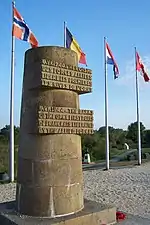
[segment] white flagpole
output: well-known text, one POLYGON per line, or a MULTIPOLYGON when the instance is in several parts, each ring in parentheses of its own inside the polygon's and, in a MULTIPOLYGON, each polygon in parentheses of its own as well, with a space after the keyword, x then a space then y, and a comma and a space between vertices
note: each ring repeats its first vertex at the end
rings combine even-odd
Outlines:
POLYGON ((66 22, 64 20, 64 48, 66 48, 66 22))
MULTIPOLYGON (((15 38, 12 33, 12 42, 11 59, 11 80, 10 97, 10 132, 9 155, 9 176, 10 182, 13 182, 14 180, 14 65, 15 61, 14 55, 15 51, 15 38)), ((13 29, 13 24, 14 12, 13 8, 15 4, 15 2, 16 1, 12 0, 12 27, 13 29)))
POLYGON ((106 54, 106 39, 104 36, 104 71, 105 75, 104 73, 105 77, 105 120, 106 136, 106 170, 109 170, 109 134, 108 119, 108 88, 107 73, 107 69, 106 54))
MULTIPOLYGON (((137 68, 134 69, 136 70, 136 75, 135 73, 136 77, 136 99, 137 113, 137 117, 138 133, 137 132, 138 139, 138 165, 141 165, 141 138, 140 123, 140 114, 139 99, 139 81, 137 72, 137 68)), ((137 59, 136 61, 137 56, 136 58, 136 51, 137 53, 136 48, 135 46, 135 66, 136 67, 137 59)))

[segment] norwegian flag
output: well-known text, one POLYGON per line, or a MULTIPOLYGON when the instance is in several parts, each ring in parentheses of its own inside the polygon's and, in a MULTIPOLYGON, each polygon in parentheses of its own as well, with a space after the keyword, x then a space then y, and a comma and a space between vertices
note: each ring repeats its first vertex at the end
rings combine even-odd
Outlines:
POLYGON ((36 47, 38 47, 38 42, 37 40, 22 17, 15 7, 13 5, 13 11, 14 15, 13 22, 13 28, 12 33, 13 31, 13 36, 14 36, 19 39, 30 43, 33 48, 36 47))
POLYGON ((148 74, 145 69, 145 67, 137 51, 136 53, 136 70, 140 72, 143 77, 145 81, 145 82, 149 82, 150 80, 150 78, 148 74))

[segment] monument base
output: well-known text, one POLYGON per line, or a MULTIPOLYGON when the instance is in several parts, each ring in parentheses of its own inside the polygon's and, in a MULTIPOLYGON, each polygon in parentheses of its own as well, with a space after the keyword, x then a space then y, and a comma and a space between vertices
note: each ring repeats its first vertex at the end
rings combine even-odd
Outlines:
POLYGON ((9 203, 4 203, 0 204, 0 224, 7 225, 59 225, 106 225, 115 224, 116 222, 116 208, 114 207, 108 207, 92 201, 86 200, 85 201, 83 210, 75 214, 68 216, 57 218, 52 218, 54 219, 48 218, 30 217, 16 213, 14 209, 15 207, 15 202, 9 203))

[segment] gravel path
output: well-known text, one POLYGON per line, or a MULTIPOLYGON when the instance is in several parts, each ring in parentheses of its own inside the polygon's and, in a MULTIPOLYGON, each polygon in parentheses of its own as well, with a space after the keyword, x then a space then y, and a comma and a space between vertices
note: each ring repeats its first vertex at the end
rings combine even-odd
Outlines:
POLYGON ((11 183, 9 184, 0 184, 0 203, 4 202, 11 201, 15 200, 16 189, 16 185, 15 183, 11 183))
MULTIPOLYGON (((94 170, 84 171, 84 179, 85 183, 84 192, 86 198, 88 199, 97 201, 106 204, 111 204, 115 205, 118 209, 123 211, 134 215, 138 215, 150 219, 150 162, 139 167, 118 169, 106 171, 98 170, 94 170)), ((3 185, 0 185, 0 202, 10 201, 15 199, 15 188, 16 188, 15 184, 7 184, 3 185)))
POLYGON ((98 170, 84 171, 85 188, 84 192, 86 198, 107 204, 112 204, 116 206, 118 210, 122 210, 123 211, 134 215, 138 215, 150 219, 150 162, 139 167, 118 169, 116 170, 112 170, 106 171, 98 170))

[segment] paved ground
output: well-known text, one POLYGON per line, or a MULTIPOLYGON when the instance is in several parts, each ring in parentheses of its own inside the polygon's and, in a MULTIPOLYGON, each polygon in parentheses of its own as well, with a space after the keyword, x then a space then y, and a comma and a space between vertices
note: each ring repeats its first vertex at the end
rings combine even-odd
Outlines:
POLYGON ((122 222, 116 224, 120 225, 150 225, 150 219, 148 219, 136 216, 130 215, 127 216, 129 217, 122 222))

